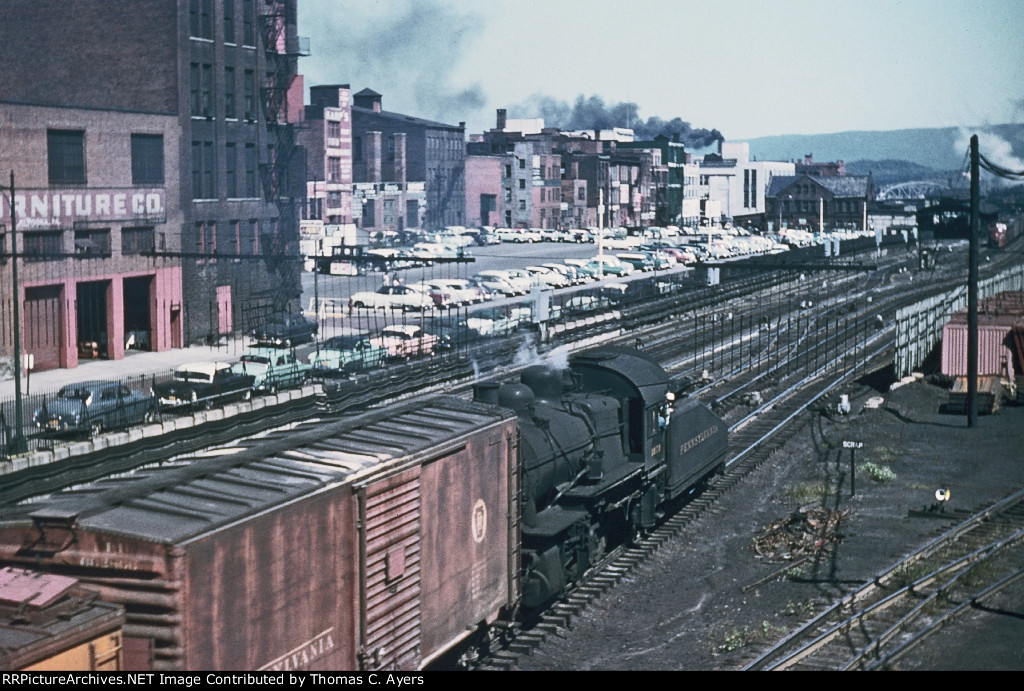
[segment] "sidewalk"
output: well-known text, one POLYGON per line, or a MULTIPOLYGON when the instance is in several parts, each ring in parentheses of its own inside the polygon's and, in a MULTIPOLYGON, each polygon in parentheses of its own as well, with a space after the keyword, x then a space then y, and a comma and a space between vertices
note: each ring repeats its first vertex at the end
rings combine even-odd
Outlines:
MULTIPOLYGON (((93 380, 114 380, 149 374, 164 374, 185 363, 203 361, 233 361, 240 357, 246 346, 244 339, 233 339, 220 346, 195 346, 159 352, 127 351, 124 360, 80 360, 78 367, 70 369, 58 369, 29 373, 27 382, 24 371, 22 378, 22 395, 30 395, 36 393, 51 392, 69 383, 93 380)), ((0 401, 13 399, 15 392, 15 383, 13 377, 0 381, 0 401)))

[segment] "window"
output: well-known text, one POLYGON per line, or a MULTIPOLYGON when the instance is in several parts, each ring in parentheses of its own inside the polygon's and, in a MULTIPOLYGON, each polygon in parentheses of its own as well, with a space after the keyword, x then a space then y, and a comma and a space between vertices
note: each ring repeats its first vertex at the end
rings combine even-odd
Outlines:
POLYGON ((525 158, 521 158, 517 157, 517 158, 519 162, 519 168, 524 170, 526 166, 526 162, 525 158))
POLYGON ((586 197, 586 189, 583 187, 579 187, 577 193, 577 199, 581 201, 585 201, 586 197))
POLYGON ((246 143, 245 148, 245 195, 250 198, 257 197, 256 179, 257 157, 255 144, 246 143))
POLYGON ((340 182, 341 161, 340 157, 329 157, 328 159, 327 182, 340 182))
POLYGON ((123 228, 121 231, 121 249, 122 255, 133 255, 154 250, 154 227, 138 227, 136 228, 123 228))
POLYGON ((213 66, 209 64, 202 64, 201 69, 200 96, 200 115, 210 117, 214 116, 213 85, 213 66))
POLYGON ((327 135, 329 139, 339 139, 341 135, 341 123, 337 121, 327 121, 327 135))
POLYGON ((74 230, 75 255, 109 255, 111 247, 110 244, 110 228, 91 228, 89 229, 74 230))
POLYGON ((84 131, 50 130, 47 132, 48 154, 48 167, 49 183, 54 185, 67 184, 86 184, 86 175, 84 149, 84 131))
POLYGON ((225 118, 237 118, 235 98, 235 71, 233 67, 226 66, 224 70, 224 96, 225 118))
POLYGON ((213 142, 192 142, 192 177, 193 199, 213 199, 217 197, 215 169, 215 162, 213 142))
POLYGON ((526 183, 525 179, 521 179, 517 182, 519 182, 519 189, 525 189, 526 185, 526 183))
POLYGON ((224 40, 227 43, 235 43, 234 0, 225 0, 223 6, 224 40))
POLYGON ((164 168, 163 135, 131 134, 132 183, 136 185, 159 185, 164 183, 164 168))
POLYGON ((201 115, 200 94, 200 65, 197 63, 191 63, 190 68, 190 115, 197 116, 201 115))
POLYGON ((61 231, 49 231, 37 232, 27 231, 22 234, 22 252, 26 261, 42 261, 48 259, 57 259, 62 250, 61 244, 62 236, 61 231))
POLYGON ((236 145, 233 141, 225 144, 226 181, 226 194, 228 198, 238 198, 237 157, 236 145))
POLYGON ((244 75, 244 117, 248 120, 256 120, 256 93, 255 72, 252 70, 245 70, 244 75))
POLYGON ((525 200, 520 200, 519 203, 519 210, 521 211, 525 211, 526 209, 526 204, 525 200))
POLYGON ((243 20, 243 41, 244 45, 255 46, 254 11, 254 7, 253 0, 243 0, 242 4, 243 20))
MULTIPOLYGON (((228 230, 230 235, 232 255, 240 255, 242 251, 241 232, 241 224, 239 220, 231 220, 228 224, 228 230)), ((235 261, 240 261, 236 256, 235 261)))
POLYGON ((327 204, 328 208, 332 209, 336 209, 341 207, 341 191, 329 191, 327 194, 327 204))
POLYGON ((512 177, 512 167, 510 164, 506 164, 505 167, 505 177, 512 177))

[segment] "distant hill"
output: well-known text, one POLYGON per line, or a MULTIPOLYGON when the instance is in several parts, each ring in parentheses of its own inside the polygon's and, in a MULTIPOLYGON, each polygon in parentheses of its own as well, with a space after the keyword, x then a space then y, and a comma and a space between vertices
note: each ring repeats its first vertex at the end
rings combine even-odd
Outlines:
POLYGON ((969 137, 975 133, 979 135, 982 152, 995 149, 1002 141, 1008 143, 1014 156, 1024 159, 1024 124, 1005 124, 973 128, 927 128, 884 131, 854 131, 816 135, 783 135, 750 139, 750 155, 760 160, 802 160, 805 155, 812 154, 815 161, 880 162, 891 168, 895 162, 904 161, 937 172, 960 170, 964 166, 969 145, 969 137))

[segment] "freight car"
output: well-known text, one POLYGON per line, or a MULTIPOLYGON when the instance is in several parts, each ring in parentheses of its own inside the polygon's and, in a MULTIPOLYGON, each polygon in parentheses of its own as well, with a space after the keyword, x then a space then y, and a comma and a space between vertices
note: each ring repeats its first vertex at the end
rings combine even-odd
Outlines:
POLYGON ((514 410, 519 420, 524 497, 521 520, 522 548, 522 604, 527 609, 536 609, 556 597, 603 557, 607 549, 654 526, 666 507, 688 494, 723 465, 729 433, 723 421, 697 400, 678 398, 663 368, 634 349, 604 348, 577 355, 564 370, 537 365, 524 370, 519 384, 478 385, 476 398, 514 410))
POLYGON ((518 596, 517 433, 514 417, 506 411, 445 396, 343 421, 310 421, 196 456, 83 485, 39 500, 0 521, 0 561, 74 577, 125 609, 123 660, 126 669, 335 670, 416 669, 515 605, 518 596))
POLYGON ((376 670, 421 668, 465 643, 486 643, 490 625, 542 607, 584 574, 613 545, 653 526, 669 505, 692 491, 723 462, 727 435, 724 423, 696 400, 678 399, 665 370, 635 350, 607 348, 579 354, 565 368, 527 367, 517 383, 479 385, 477 402, 443 396, 391 407, 346 420, 311 420, 210 451, 79 486, 4 511, 0 518, 0 562, 74 577, 125 609, 123 660, 126 669, 376 670))

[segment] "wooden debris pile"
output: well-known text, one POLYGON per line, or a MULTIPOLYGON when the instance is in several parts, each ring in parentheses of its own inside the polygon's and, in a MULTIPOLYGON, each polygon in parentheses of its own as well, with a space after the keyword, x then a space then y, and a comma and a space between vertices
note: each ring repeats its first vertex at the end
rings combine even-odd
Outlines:
POLYGON ((792 560, 814 555, 827 550, 840 541, 839 526, 846 513, 809 505, 808 507, 802 507, 787 517, 775 521, 765 528, 761 535, 754 539, 752 547, 759 557, 777 560, 792 560))

